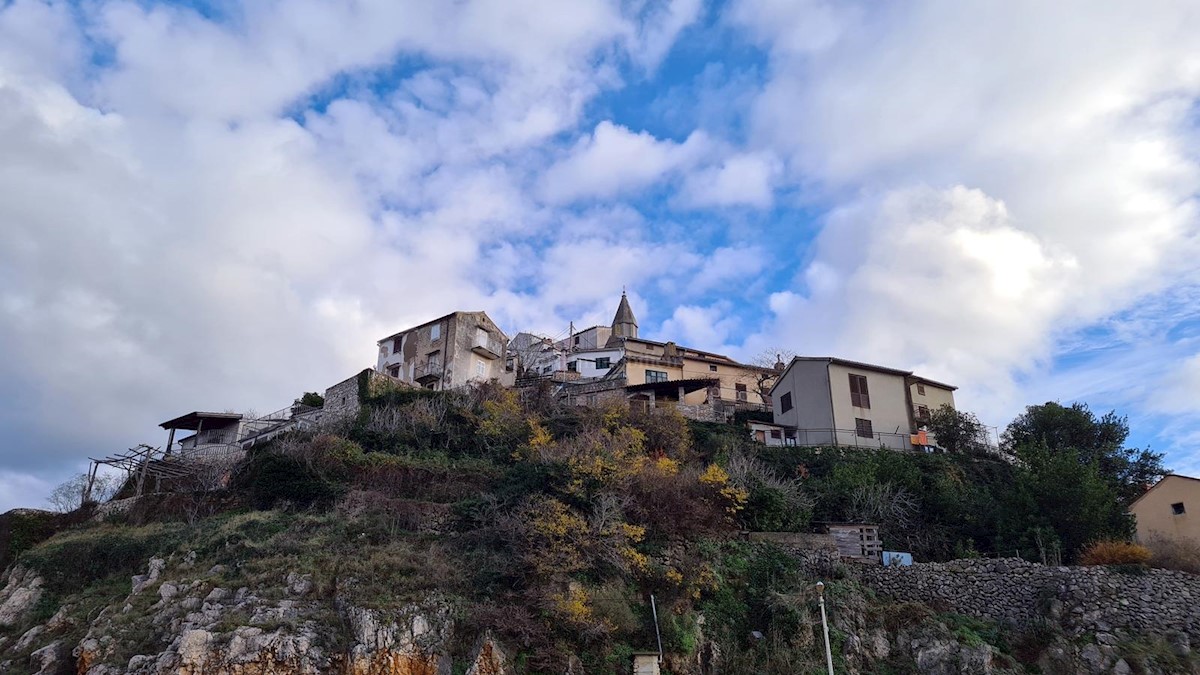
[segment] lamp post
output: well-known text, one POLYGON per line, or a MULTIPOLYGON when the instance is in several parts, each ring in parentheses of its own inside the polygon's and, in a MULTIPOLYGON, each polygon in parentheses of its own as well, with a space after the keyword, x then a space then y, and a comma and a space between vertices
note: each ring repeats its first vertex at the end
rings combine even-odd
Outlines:
POLYGON ((820 609, 824 640, 825 653, 828 671, 828 675, 834 675, 833 664, 830 645, 828 624, 827 621, 823 591, 825 584, 819 580, 816 584, 820 609))

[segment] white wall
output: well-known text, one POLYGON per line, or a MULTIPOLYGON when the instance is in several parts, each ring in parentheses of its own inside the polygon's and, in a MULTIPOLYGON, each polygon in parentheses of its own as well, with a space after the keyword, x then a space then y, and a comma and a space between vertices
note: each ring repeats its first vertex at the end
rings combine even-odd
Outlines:
POLYGON ((600 349, 575 352, 567 355, 567 363, 575 363, 581 378, 594 378, 604 376, 623 356, 623 351, 619 349, 600 349), (596 368, 595 359, 608 358, 611 365, 607 368, 596 368))

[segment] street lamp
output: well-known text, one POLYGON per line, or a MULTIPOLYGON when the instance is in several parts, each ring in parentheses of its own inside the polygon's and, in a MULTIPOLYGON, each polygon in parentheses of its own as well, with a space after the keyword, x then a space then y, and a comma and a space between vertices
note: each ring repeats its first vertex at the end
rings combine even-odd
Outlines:
POLYGON ((823 591, 825 586, 823 582, 819 581, 815 584, 818 595, 821 617, 824 639, 824 643, 825 653, 828 671, 828 675, 834 675, 833 663, 831 653, 828 624, 827 621, 823 591))

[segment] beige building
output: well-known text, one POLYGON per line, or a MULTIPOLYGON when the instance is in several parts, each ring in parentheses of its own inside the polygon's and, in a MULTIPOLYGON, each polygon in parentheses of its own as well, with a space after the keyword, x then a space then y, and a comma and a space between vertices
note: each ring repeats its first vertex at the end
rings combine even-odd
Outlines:
POLYGON ((1145 542, 1155 535, 1173 539, 1188 539, 1200 545, 1200 478, 1175 475, 1167 475, 1131 504, 1129 511, 1136 517, 1136 533, 1139 541, 1145 542))
POLYGON ((954 405, 953 394, 955 387, 915 376, 912 372, 830 357, 795 357, 779 376, 770 391, 770 400, 775 424, 796 429, 799 445, 829 445, 910 449, 936 443, 923 431, 922 423, 932 411, 944 404, 954 405))
POLYGON ((504 379, 506 349, 509 339, 483 311, 473 312, 455 312, 397 333, 378 341, 379 352, 376 370, 404 382, 431 389, 449 389, 480 381, 504 379))

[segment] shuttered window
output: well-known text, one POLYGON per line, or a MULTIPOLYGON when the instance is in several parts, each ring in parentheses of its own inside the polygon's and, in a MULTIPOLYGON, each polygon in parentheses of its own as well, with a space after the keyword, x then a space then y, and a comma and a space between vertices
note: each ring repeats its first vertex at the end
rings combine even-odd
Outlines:
POLYGON ((871 420, 856 418, 855 422, 856 436, 864 438, 873 438, 873 429, 871 420))
POLYGON ((849 374, 849 383, 851 395, 851 402, 854 407, 871 408, 867 382, 867 378, 863 375, 849 374))

